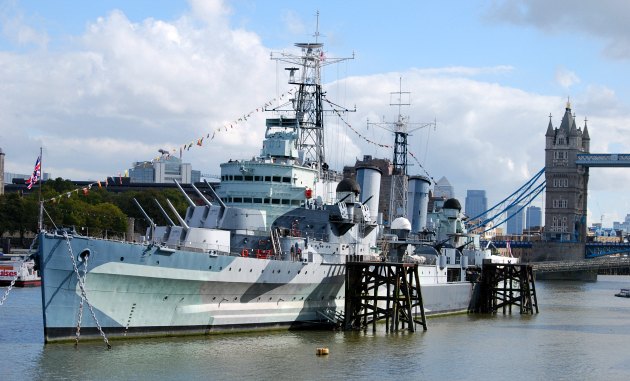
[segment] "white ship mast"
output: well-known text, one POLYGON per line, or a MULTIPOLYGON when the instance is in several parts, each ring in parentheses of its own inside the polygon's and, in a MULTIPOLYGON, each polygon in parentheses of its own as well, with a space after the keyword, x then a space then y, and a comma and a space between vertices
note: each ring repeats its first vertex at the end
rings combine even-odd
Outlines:
POLYGON ((410 133, 419 129, 430 126, 435 126, 436 122, 422 123, 409 123, 409 117, 402 115, 401 106, 410 106, 410 92, 402 92, 402 77, 399 82, 399 91, 390 93, 390 106, 398 106, 398 116, 396 122, 390 122, 370 123, 368 120, 368 125, 374 125, 394 133, 395 138, 393 164, 388 221, 390 225, 395 218, 405 216, 407 205, 408 183, 408 137, 410 133), (409 129, 410 124, 415 127, 409 129))
POLYGON ((304 162, 311 163, 312 168, 317 168, 319 179, 327 179, 328 165, 326 161, 324 143, 324 121, 323 94, 321 80, 321 67, 351 59, 355 57, 339 58, 326 57, 323 48, 324 44, 318 41, 320 35, 318 30, 319 12, 317 12, 317 24, 314 36, 316 42, 302 43, 296 43, 295 46, 301 49, 300 55, 283 52, 277 56, 271 55, 272 59, 294 65, 286 68, 289 73, 289 84, 299 86, 294 98, 290 100, 293 110, 282 110, 283 104, 272 111, 293 111, 299 124, 298 150, 304 162))

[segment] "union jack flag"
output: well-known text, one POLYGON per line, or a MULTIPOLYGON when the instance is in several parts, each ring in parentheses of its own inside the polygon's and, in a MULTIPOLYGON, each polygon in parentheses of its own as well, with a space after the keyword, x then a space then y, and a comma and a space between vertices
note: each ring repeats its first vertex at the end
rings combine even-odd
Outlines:
POLYGON ((29 179, 26 180, 27 185, 28 183, 27 189, 31 189, 38 181, 41 175, 41 157, 38 157, 35 164, 33 172, 29 179))

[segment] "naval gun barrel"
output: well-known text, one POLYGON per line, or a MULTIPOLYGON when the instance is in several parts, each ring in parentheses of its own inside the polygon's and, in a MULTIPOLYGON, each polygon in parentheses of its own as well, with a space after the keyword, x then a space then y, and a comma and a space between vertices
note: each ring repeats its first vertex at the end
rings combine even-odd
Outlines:
POLYGON ((207 206, 211 207, 213 205, 192 182, 191 185, 192 187, 199 196, 204 202, 207 206))
POLYGON ((185 228, 187 231, 189 228, 189 227, 184 220, 179 214, 175 208, 172 204, 169 199, 166 199, 166 201, 168 205, 176 216, 181 226, 185 228))
POLYGON ((154 227, 155 229, 156 225, 154 222, 148 215, 137 200, 135 199, 137 198, 133 198, 133 200, 134 202, 141 212, 146 220, 147 220, 153 229, 154 227))
POLYGON ((186 193, 182 187, 177 181, 176 179, 173 179, 174 182, 177 186, 184 196, 186 200, 189 205, 190 206, 194 208, 196 206, 195 204, 186 193))
POLYGON ((375 195, 372 195, 369 197, 361 203, 363 205, 367 204, 374 196, 375 195))
POLYGON ((344 200, 348 198, 351 194, 347 194, 347 195, 337 202, 340 203, 344 201, 344 200))
POLYGON ((223 209, 227 208, 225 204, 221 199, 216 193, 212 186, 208 183, 208 181, 204 179, 204 181, 211 191, 213 196, 223 209))
POLYGON ((170 226, 175 226, 175 224, 167 213, 161 205, 158 200, 154 198, 154 200, 159 209, 164 217, 167 221, 170 226))

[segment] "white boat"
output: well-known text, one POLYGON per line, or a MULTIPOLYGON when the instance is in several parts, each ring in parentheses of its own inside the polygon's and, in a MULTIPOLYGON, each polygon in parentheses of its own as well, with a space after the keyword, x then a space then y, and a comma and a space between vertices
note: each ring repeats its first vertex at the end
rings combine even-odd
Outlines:
POLYGON ((15 287, 36 287, 41 285, 41 279, 37 270, 35 270, 35 260, 20 256, 0 256, 0 286, 10 286, 12 282, 15 287))

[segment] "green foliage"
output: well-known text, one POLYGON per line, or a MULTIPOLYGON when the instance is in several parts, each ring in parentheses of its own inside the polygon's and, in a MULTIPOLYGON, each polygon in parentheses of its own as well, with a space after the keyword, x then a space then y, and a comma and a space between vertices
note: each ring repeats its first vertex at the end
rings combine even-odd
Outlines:
MULTIPOLYGON (((151 189, 118 193, 111 192, 104 187, 100 189, 95 185, 89 189, 79 189, 70 181, 59 178, 45 182, 42 187, 42 200, 56 199, 45 203, 44 227, 49 228, 65 226, 73 226, 81 233, 93 236, 121 236, 127 231, 128 217, 135 218, 135 231, 143 234, 149 224, 132 200, 136 198, 143 208, 156 224, 164 226, 167 222, 153 199, 157 199, 174 221, 175 219, 165 200, 169 199, 180 215, 184 216, 188 205, 180 192, 173 189, 161 190, 151 189)), ((33 192, 25 197, 18 193, 7 194, 0 196, 0 234, 7 233, 18 234, 23 238, 27 232, 37 232, 39 211, 38 192, 33 192)))

